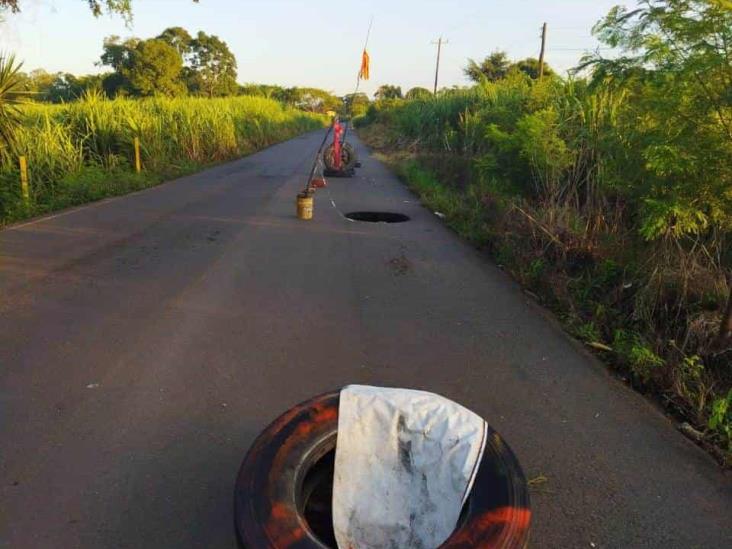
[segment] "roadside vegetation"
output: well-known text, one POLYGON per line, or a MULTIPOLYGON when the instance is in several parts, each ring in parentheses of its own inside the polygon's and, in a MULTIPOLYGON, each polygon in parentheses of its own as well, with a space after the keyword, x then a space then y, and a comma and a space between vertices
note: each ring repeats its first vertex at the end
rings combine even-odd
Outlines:
POLYGON ((175 176, 195 171, 209 164, 235 158, 322 126, 325 120, 322 116, 291 109, 273 100, 253 97, 193 98, 106 99, 98 93, 90 92, 79 101, 62 105, 21 105, 17 111, 22 121, 13 134, 12 154, 7 149, 0 160, 0 225, 6 223, 77 204, 148 187, 175 176), (23 154, 28 161, 30 200, 23 200, 17 154, 23 154), (143 169, 139 174, 135 172, 133 140, 136 136, 140 140, 143 169))
POLYGON ((719 0, 653 0, 640 2, 638 12, 616 8, 594 28, 598 38, 621 53, 611 61, 595 56, 586 57, 577 75, 563 79, 546 69, 540 81, 533 60, 511 64, 501 52, 467 65, 466 74, 476 82, 472 88, 444 90, 436 96, 388 90, 357 121, 362 136, 394 166, 427 207, 444 215, 448 225, 480 247, 486 249, 532 293, 557 313, 569 331, 602 356, 636 389, 656 396, 667 410, 682 422, 682 430, 728 463, 732 455, 732 203, 732 4, 719 0))
POLYGON ((324 90, 296 88, 284 89, 271 86, 238 86, 235 59, 224 41, 203 32, 192 35, 180 27, 173 27, 150 39, 108 37, 104 42, 100 62, 112 71, 98 75, 77 76, 66 73, 49 74, 39 69, 26 74, 12 55, 0 54, 0 225, 77 204, 144 188, 181 174, 190 173, 212 163, 233 159, 324 125, 326 111, 342 103, 324 90), (29 196, 23 197, 19 157, 27 159, 29 196), (142 171, 136 172, 134 139, 140 142, 142 171), (259 93, 266 88, 280 90, 279 95, 259 93))

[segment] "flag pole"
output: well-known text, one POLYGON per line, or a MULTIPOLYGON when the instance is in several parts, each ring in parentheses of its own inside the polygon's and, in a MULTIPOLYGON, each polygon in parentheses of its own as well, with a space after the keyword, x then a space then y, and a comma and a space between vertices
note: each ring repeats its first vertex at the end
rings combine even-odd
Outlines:
MULTIPOLYGON (((351 125, 352 123, 352 113, 353 115, 352 107, 352 103, 355 96, 359 89, 361 80, 361 71, 360 68, 357 75, 357 79, 354 91, 352 95, 351 104, 349 109, 351 116, 351 125)), ((373 23, 374 17, 372 13, 370 20, 362 52, 362 56, 366 51, 368 44, 373 23)), ((343 133, 342 142, 345 142, 346 137, 348 130, 348 124, 346 124, 345 129, 343 133)))
MULTIPOLYGON (((367 48, 373 23, 374 17, 372 13, 370 20, 370 22, 368 27, 366 36, 363 49, 362 51, 365 52, 367 48)), ((357 93, 360 85, 361 77, 361 73, 360 68, 357 76, 357 80, 354 92, 354 96, 356 92, 357 93)))

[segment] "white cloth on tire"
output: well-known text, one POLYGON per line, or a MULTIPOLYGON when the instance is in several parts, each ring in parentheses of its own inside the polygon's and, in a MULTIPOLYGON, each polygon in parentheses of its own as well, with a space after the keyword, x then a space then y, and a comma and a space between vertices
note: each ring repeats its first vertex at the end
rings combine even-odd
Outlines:
POLYGON ((352 385, 341 390, 333 488, 333 524, 339 549, 413 548, 430 549, 440 546, 455 529, 463 505, 471 489, 485 445, 487 425, 482 418, 456 403, 438 395, 421 391, 352 385))

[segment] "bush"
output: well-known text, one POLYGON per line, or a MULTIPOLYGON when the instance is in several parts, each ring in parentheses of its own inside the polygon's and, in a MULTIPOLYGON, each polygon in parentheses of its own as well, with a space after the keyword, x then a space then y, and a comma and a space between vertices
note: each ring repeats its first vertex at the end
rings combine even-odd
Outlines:
POLYGON ((729 451, 732 451, 732 388, 725 396, 717 399, 713 402, 708 424, 709 428, 715 431, 729 451))
MULTIPOLYGON (((729 290, 724 271, 732 225, 729 164, 732 143, 720 141, 707 123, 686 127, 683 147, 674 143, 663 110, 654 111, 655 105, 664 99, 645 86, 619 89, 609 85, 592 87, 582 80, 547 79, 537 82, 516 72, 503 79, 433 97, 372 104, 361 123, 363 136, 374 146, 409 155, 410 160, 402 166, 402 175, 430 209, 444 213, 447 224, 473 242, 492 251, 499 261, 565 319, 571 332, 604 352, 615 366, 630 373, 635 385, 661 394, 700 429, 710 418, 709 400, 715 398, 717 416, 722 417, 720 398, 730 387, 730 352, 719 352, 714 343, 729 290), (697 188, 698 198, 686 194, 697 188)), ((720 438, 724 436, 722 418, 714 424, 720 438)))

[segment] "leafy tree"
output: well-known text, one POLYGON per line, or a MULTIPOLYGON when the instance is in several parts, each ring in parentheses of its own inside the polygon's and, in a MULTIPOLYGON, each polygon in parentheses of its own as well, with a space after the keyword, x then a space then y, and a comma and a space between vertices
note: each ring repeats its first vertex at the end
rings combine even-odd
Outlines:
MULTIPOLYGON (((109 13, 115 13, 121 15, 127 22, 131 22, 132 16, 132 0, 83 0, 88 4, 90 9, 95 17, 100 16, 105 10, 109 13)), ((16 13, 20 11, 20 0, 0 0, 0 12, 5 11, 16 13)), ((195 3, 199 0, 193 0, 195 3)))
POLYGON ((189 88, 192 92, 201 94, 209 97, 235 94, 237 90, 237 65, 235 57, 224 41, 214 35, 208 35, 203 32, 199 32, 196 38, 190 41, 189 66, 186 76, 189 88))
MULTIPOLYGON (((110 13, 116 13, 120 15, 127 21, 131 21, 132 13, 132 0, 83 0, 88 4, 90 9, 95 17, 100 16, 104 10, 110 13)), ((0 12, 5 10, 15 13, 20 12, 20 0, 0 0, 0 12)))
POLYGON ((124 68, 129 66, 132 57, 132 53, 140 42, 139 38, 132 38, 122 41, 119 36, 113 35, 105 38, 103 44, 103 52, 101 56, 99 64, 109 66, 116 72, 121 72, 124 68))
POLYGON ((132 38, 122 41, 119 36, 113 35, 104 39, 103 46, 103 52, 100 58, 99 64, 108 66, 112 68, 113 72, 104 77, 102 81, 102 87, 106 95, 110 97, 114 97, 120 95, 126 95, 132 92, 131 86, 129 80, 123 73, 130 68, 134 51, 140 41, 138 38, 132 38))
MULTIPOLYGON (((236 94, 238 90, 236 82, 236 59, 224 41, 216 36, 200 32, 194 38, 182 27, 171 27, 166 29, 154 40, 158 44, 153 48, 148 44, 143 48, 146 53, 142 55, 139 47, 142 42, 135 37, 123 41, 117 36, 108 37, 104 42, 104 51, 101 58, 101 64, 110 66, 116 73, 107 77, 104 83, 105 91, 110 95, 129 93, 141 94, 140 88, 133 85, 130 75, 134 73, 139 76, 141 67, 134 67, 151 55, 160 56, 165 52, 166 62, 159 60, 155 62, 161 75, 166 74, 161 70, 163 64, 170 63, 170 68, 174 73, 173 65, 180 66, 177 72, 180 83, 172 86, 170 73, 164 76, 167 82, 159 86, 158 92, 170 95, 180 93, 181 86, 187 87, 189 92, 211 97, 236 94), (174 62, 171 51, 175 52, 178 61, 174 62)), ((149 90, 149 84, 143 86, 149 90)), ((149 80, 148 76, 142 80, 149 80)))
POLYGON ((0 159, 11 153, 15 144, 15 133, 22 120, 19 105, 23 98, 24 93, 21 88, 22 80, 20 70, 23 64, 16 62, 14 55, 0 55, 0 159))
POLYGON ((179 27, 171 27, 164 30, 157 38, 174 47, 179 53, 184 60, 190 52, 193 39, 186 29, 179 27))
POLYGON ((100 16, 105 8, 110 13, 115 13, 119 14, 128 21, 131 20, 132 14, 132 0, 86 0, 91 10, 95 17, 100 16))
POLYGON ((158 94, 177 95, 184 93, 185 87, 181 80, 183 64, 182 58, 177 49, 162 39, 141 40, 137 38, 131 38, 123 41, 117 36, 111 36, 105 39, 103 52, 100 64, 110 66, 114 71, 103 79, 102 86, 106 94, 110 96, 132 94, 145 96, 158 94))
POLYGON ((362 92, 351 94, 349 94, 344 97, 344 104, 346 113, 355 117, 365 115, 369 107, 370 103, 367 95, 362 92))
MULTIPOLYGON (((517 70, 527 75, 533 79, 539 79, 539 66, 540 68, 539 60, 535 58, 525 58, 527 59, 520 60, 510 65, 509 70, 517 70)), ((553 70, 545 61, 543 73, 545 77, 549 77, 555 75, 553 70)))
POLYGON ((50 74, 43 69, 35 69, 29 73, 29 78, 33 85, 36 91, 42 92, 48 88, 52 83, 54 79, 54 75, 50 74))
POLYGON ((482 62, 478 63, 472 59, 468 59, 468 65, 464 70, 465 75, 471 80, 475 82, 480 82, 484 80, 495 81, 502 79, 507 75, 510 68, 510 62, 505 51, 496 51, 485 57, 482 62))
POLYGON ((374 95, 376 99, 380 100, 391 99, 402 99, 402 92, 401 87, 397 86, 391 85, 386 84, 379 87, 376 91, 374 95))
POLYGON ((595 81, 610 80, 628 82, 634 77, 664 87, 675 95, 682 93, 694 94, 694 105, 689 106, 714 114, 712 122, 721 135, 732 142, 732 99, 730 87, 732 80, 732 63, 728 46, 732 40, 732 3, 728 0, 642 0, 638 9, 629 12, 625 7, 617 6, 595 27, 594 33, 603 42, 613 48, 620 48, 624 53, 618 59, 608 60, 596 55, 586 59, 584 65, 592 65, 595 70, 595 81))
POLYGON ((297 87, 291 87, 289 88, 281 88, 273 93, 272 97, 276 100, 281 102, 287 105, 293 106, 300 98, 300 94, 297 87))
POLYGON ((467 88, 456 85, 449 87, 441 87, 437 92, 437 96, 446 96, 458 94, 467 88))
MULTIPOLYGON (((581 66, 594 68, 594 84, 620 87, 632 94, 635 113, 628 125, 627 136, 640 151, 651 179, 645 183, 645 207, 641 232, 649 240, 673 239, 679 246, 686 237, 696 242, 704 236, 710 249, 729 250, 724 240, 732 233, 732 68, 730 45, 732 41, 732 3, 727 0, 642 0, 633 11, 617 6, 593 29, 599 39, 610 47, 621 49, 621 55, 614 59, 605 59, 598 55, 587 58, 581 66)), ((732 290, 719 332, 719 342, 732 336, 732 290)), ((729 252, 717 254, 732 261, 729 252)))
POLYGON ((337 97, 327 91, 315 88, 289 88, 276 95, 275 98, 279 98, 284 102, 304 111, 324 113, 330 110, 335 111, 339 109, 342 105, 342 101, 337 97))
POLYGON ((18 0, 0 0, 0 9, 5 10, 9 10, 15 13, 19 11, 18 0))
POLYGON ((107 75, 88 75, 76 76, 70 73, 59 72, 51 74, 42 69, 36 69, 29 74, 18 73, 20 89, 31 99, 39 101, 46 101, 58 103, 71 101, 78 98, 88 89, 102 89, 102 83, 107 75))
POLYGON ((281 86, 262 84, 247 84, 238 87, 238 94, 243 95, 263 97, 276 99, 278 95, 282 94, 284 90, 281 86))
MULTIPOLYGON (((468 65, 464 70, 465 75, 471 80, 477 83, 486 80, 494 82, 503 79, 512 71, 518 71, 523 73, 534 79, 538 79, 539 75, 539 60, 535 58, 528 58, 512 63, 505 52, 501 51, 497 51, 486 57, 480 64, 469 58, 468 65)), ((544 75, 549 76, 554 75, 554 71, 545 62, 544 67, 544 75)))
POLYGON ((118 96, 122 97, 132 93, 132 91, 128 79, 119 72, 112 72, 105 75, 102 79, 101 84, 102 90, 107 97, 113 98, 118 96))
POLYGON ((173 96, 183 94, 186 89, 180 79, 182 67, 182 60, 177 50, 172 46, 158 39, 140 41, 131 53, 129 60, 120 72, 127 80, 132 90, 138 95, 147 96, 159 94, 173 96))
POLYGON ((28 74, 20 72, 16 75, 19 81, 19 88, 32 99, 39 100, 45 100, 47 95, 48 90, 54 81, 55 76, 42 69, 35 69, 28 74))
POLYGON ((415 87, 406 92, 405 98, 409 100, 422 99, 427 99, 432 97, 432 93, 425 88, 421 87, 415 87))
POLYGON ((78 99, 88 90, 94 89, 101 90, 105 75, 86 75, 78 76, 68 73, 57 73, 47 90, 45 91, 43 99, 55 103, 68 102, 78 99))

